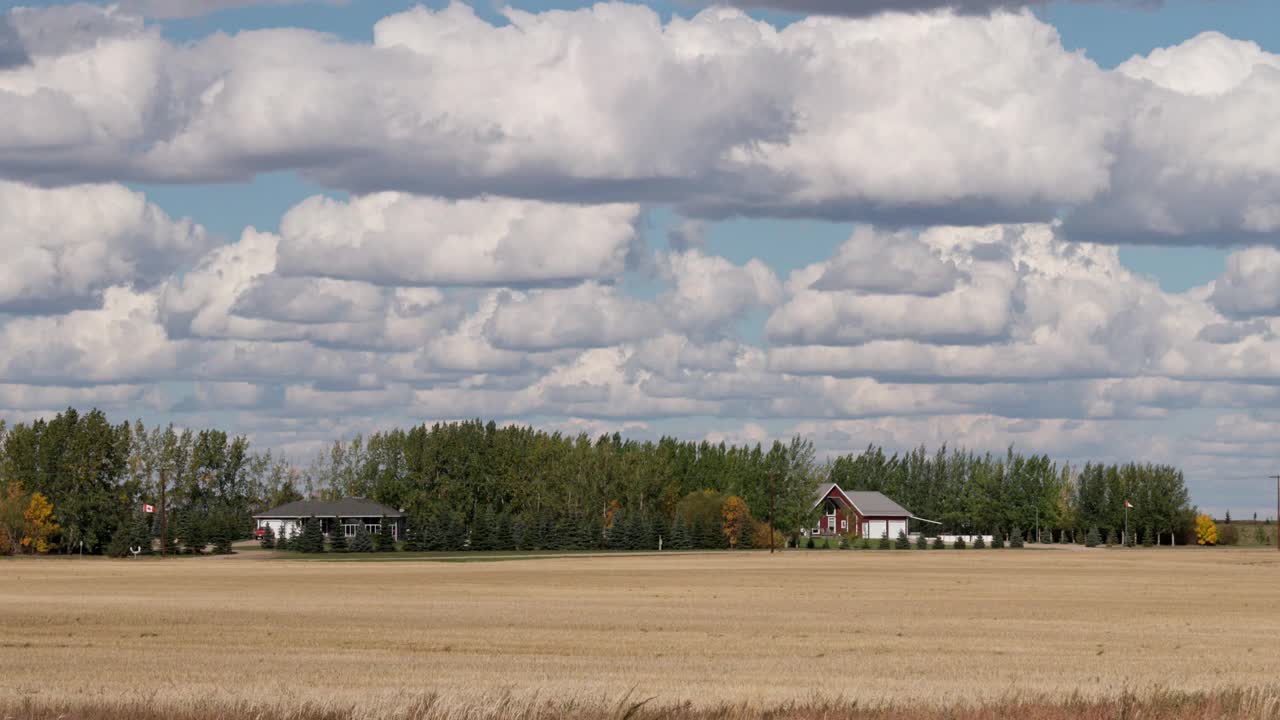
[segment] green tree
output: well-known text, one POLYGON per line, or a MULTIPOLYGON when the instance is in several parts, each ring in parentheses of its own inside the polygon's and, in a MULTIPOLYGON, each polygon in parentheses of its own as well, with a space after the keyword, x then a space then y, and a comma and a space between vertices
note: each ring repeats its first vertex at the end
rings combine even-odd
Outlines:
POLYGON ((346 553, 349 549, 349 544, 346 537, 343 520, 341 517, 335 517, 332 522, 330 529, 329 538, 330 551, 336 553, 346 553))
POLYGON ((208 542, 203 520, 190 511, 178 515, 178 523, 177 534, 184 551, 193 554, 198 554, 202 553, 208 542))
POLYGON ((368 532, 363 521, 358 521, 356 531, 349 544, 349 550, 353 553, 369 553, 374 551, 374 542, 372 537, 368 532))
POLYGON ((963 537, 964 536, 957 536, 953 544, 953 549, 962 550, 967 548, 967 545, 963 537))
POLYGON ((1098 527, 1093 525, 1086 536, 1085 546, 1091 548, 1096 547, 1102 543, 1102 538, 1098 527))
POLYGON ((270 550, 275 548, 275 533, 269 525, 264 527, 259 539, 261 548, 265 550, 270 550))
POLYGON ((394 534, 395 521, 386 517, 382 517, 380 521, 380 528, 375 547, 376 551, 381 552, 393 552, 397 550, 396 540, 394 534))
POLYGON ((320 553, 324 552, 324 536, 322 530, 321 521, 314 516, 310 516, 304 523, 302 533, 296 550, 303 553, 320 553))
POLYGON ((1021 529, 1015 526, 1011 531, 1008 546, 1015 549, 1023 547, 1024 539, 1021 529))
POLYGON ((922 531, 917 537, 916 542, 916 549, 920 550, 924 550, 928 548, 928 539, 922 531))
POLYGON ((878 548, 882 550, 887 550, 892 548, 892 544, 889 538, 887 530, 882 534, 878 544, 878 548))
POLYGON ((973 545, 974 549, 985 549, 986 547, 984 536, 978 533, 973 545))

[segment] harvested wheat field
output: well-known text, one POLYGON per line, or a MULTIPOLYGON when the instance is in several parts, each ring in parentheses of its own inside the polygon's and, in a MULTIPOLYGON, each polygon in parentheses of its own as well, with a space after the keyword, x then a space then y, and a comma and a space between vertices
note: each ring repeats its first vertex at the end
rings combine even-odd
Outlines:
POLYGON ((1240 718, 1280 713, 1280 694, 1266 688, 1280 673, 1280 554, 1270 550, 1188 549, 1061 551, 1057 550, 734 553, 547 558, 500 562, 326 562, 257 560, 247 557, 170 560, 17 560, 0 562, 0 708, 10 716, 129 717, 143 707, 169 709, 156 717, 216 717, 211 707, 227 708, 227 717, 375 717, 622 716, 641 700, 632 717, 685 704, 681 717, 733 708, 808 708, 795 716, 818 716, 815 697, 831 701, 844 712, 948 706, 1006 702, 1075 702, 1069 717, 1086 716, 1087 700, 1120 698, 1123 704, 1161 698, 1196 717, 1215 716, 1204 707, 1236 707, 1240 718), (1169 701, 1162 693, 1208 693, 1169 701))

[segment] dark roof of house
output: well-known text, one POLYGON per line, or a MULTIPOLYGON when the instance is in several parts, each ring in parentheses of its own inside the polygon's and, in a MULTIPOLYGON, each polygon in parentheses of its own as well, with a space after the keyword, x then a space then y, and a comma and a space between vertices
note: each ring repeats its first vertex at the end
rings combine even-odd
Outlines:
POLYGON ((845 491, 835 483, 824 483, 819 486, 814 503, 814 507, 828 496, 833 488, 838 489, 854 506, 863 516, 874 517, 913 517, 910 512, 880 492, 874 491, 845 491))
POLYGON ((403 513, 391 507, 363 498, 344 498, 336 501, 311 501, 307 500, 291 502, 254 515, 253 518, 303 518, 312 516, 319 517, 381 517, 396 518, 403 517, 403 513))

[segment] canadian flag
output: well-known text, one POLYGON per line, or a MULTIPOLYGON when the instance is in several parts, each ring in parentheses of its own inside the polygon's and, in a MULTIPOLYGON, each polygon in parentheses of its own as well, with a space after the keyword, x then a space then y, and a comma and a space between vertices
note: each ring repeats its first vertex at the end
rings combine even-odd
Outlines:
POLYGON ((1130 502, 1126 500, 1125 503, 1125 507, 1128 508, 1132 508, 1133 506, 1130 502))
POLYGON ((155 513, 155 506, 148 504, 144 504, 143 507, 144 513, 155 513))

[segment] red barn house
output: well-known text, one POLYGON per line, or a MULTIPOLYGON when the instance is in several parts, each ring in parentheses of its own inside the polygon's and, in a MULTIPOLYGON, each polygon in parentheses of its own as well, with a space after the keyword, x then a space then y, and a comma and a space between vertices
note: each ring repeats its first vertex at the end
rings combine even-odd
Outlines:
POLYGON ((835 537, 852 533, 860 537, 879 538, 885 535, 892 539, 908 529, 908 520, 913 517, 911 513, 881 493, 873 491, 843 491, 836 483, 827 483, 820 486, 813 508, 821 508, 818 524, 805 534, 814 537, 835 537))

